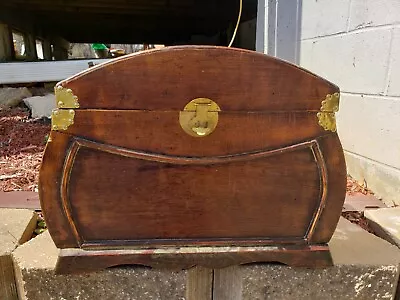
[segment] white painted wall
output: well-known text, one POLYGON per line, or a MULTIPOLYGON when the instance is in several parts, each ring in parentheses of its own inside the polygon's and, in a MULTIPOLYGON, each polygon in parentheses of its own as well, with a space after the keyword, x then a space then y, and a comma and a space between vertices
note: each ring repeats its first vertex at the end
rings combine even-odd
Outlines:
POLYGON ((333 82, 341 88, 342 94, 338 119, 338 132, 345 150, 349 173, 361 181, 366 181, 369 187, 373 190, 389 204, 400 203, 400 0, 303 0, 300 47, 300 65, 333 82))
POLYGON ((298 63, 300 51, 298 40, 299 41, 301 30, 300 24, 301 20, 302 7, 302 0, 258 0, 257 26, 256 35, 256 50, 294 63, 298 63))
POLYGON ((340 110, 338 114, 338 132, 345 150, 348 172, 361 182, 365 181, 372 190, 388 204, 400 204, 400 0, 259 0, 257 27, 257 51, 276 56, 300 65, 338 85, 342 91, 341 95, 340 110), (296 51, 298 55, 287 55, 296 51))

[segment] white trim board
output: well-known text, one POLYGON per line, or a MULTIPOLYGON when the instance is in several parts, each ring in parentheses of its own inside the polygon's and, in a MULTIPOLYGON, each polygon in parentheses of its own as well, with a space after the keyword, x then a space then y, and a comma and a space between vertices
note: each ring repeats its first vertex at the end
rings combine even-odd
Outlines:
POLYGON ((82 60, 49 61, 35 62, 22 62, 0 63, 0 84, 30 83, 31 82, 53 82, 65 79, 77 73, 89 68, 89 62, 92 62, 96 65, 107 61, 110 59, 84 59, 82 60))

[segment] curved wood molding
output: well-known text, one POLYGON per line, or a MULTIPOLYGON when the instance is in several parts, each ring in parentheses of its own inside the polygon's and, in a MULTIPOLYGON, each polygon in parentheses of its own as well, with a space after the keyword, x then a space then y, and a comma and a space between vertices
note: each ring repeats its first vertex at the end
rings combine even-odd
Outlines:
POLYGON ((243 153, 235 155, 211 157, 182 157, 148 153, 94 142, 79 138, 74 138, 67 153, 65 160, 60 188, 62 207, 78 244, 83 248, 100 248, 104 249, 129 246, 144 247, 151 245, 163 245, 178 244, 183 246, 194 245, 231 245, 252 244, 257 245, 280 244, 307 244, 311 240, 316 228, 319 219, 325 207, 328 190, 328 179, 327 170, 323 154, 316 140, 313 140, 273 150, 248 153, 243 153), (303 236, 288 238, 276 238, 260 237, 237 239, 230 238, 184 239, 180 238, 166 239, 151 239, 144 241, 140 239, 136 240, 88 240, 83 236, 79 227, 75 221, 70 203, 69 194, 69 184, 71 173, 74 168, 75 161, 82 149, 89 149, 138 160, 151 161, 162 164, 185 165, 199 165, 226 164, 253 160, 306 149, 311 151, 318 169, 320 180, 320 197, 307 230, 303 236))

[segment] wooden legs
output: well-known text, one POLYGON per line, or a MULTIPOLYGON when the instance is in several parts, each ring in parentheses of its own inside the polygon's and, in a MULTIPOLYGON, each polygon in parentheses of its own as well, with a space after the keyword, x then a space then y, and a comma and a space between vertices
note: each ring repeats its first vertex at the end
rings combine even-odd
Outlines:
POLYGON ((171 248, 124 250, 93 250, 71 249, 61 249, 55 270, 57 274, 65 274, 82 273, 102 270, 109 267, 121 265, 142 265, 157 268, 166 268, 175 270, 180 269, 187 269, 197 265, 210 268, 222 268, 230 266, 258 262, 276 262, 295 267, 307 267, 312 268, 325 267, 333 265, 331 256, 327 245, 311 245, 307 246, 263 247, 193 247, 171 248))

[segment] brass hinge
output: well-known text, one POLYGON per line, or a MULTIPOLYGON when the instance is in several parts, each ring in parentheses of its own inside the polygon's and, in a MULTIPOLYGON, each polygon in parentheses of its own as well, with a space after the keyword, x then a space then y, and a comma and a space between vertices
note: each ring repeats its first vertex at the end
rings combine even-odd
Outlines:
POLYGON ((69 126, 71 126, 74 122, 75 111, 71 109, 67 110, 61 109, 54 109, 52 113, 51 121, 52 125, 52 130, 67 130, 69 126))
POLYGON ((79 106, 78 97, 74 95, 71 89, 64 88, 63 86, 56 86, 55 89, 56 104, 58 108, 79 108, 79 106))
POLYGON ((336 122, 335 113, 338 112, 339 108, 339 102, 340 94, 338 93, 334 93, 333 95, 329 94, 326 96, 325 100, 322 101, 321 105, 320 112, 317 113, 318 122, 320 126, 321 126, 326 130, 333 131, 331 132, 336 132, 336 122))

